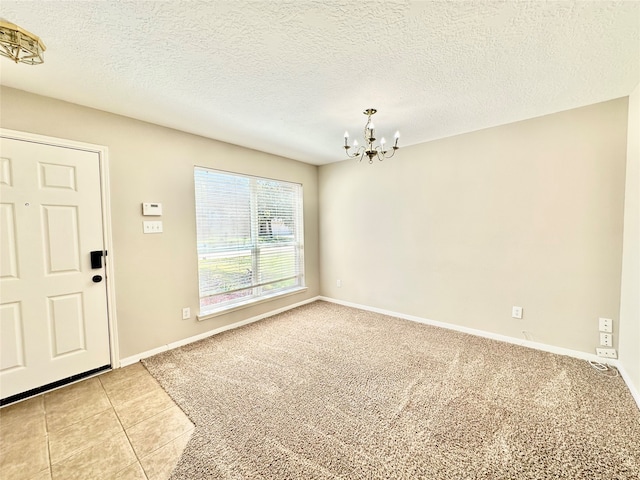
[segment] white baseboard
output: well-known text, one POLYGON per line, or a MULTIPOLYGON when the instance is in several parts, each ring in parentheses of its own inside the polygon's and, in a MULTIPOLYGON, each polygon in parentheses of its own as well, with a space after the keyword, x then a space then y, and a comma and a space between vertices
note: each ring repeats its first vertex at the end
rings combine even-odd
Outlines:
POLYGON ((569 356, 587 361, 591 360, 616 366, 617 362, 601 358, 594 354, 584 352, 522 339, 457 325, 391 311, 374 307, 358 304, 321 296, 319 299, 338 304, 408 320, 429 325, 457 331, 473 335, 531 348, 551 353, 569 356))
POLYGON ((622 364, 618 359, 614 365, 615 365, 630 391, 639 409, 640 409, 640 393, 635 387, 629 375, 622 364))
POLYGON ((535 349, 551 353, 563 355, 583 360, 599 362, 607 364, 616 368, 625 382, 630 391, 632 396, 640 409, 640 394, 635 388, 629 376, 623 366, 618 360, 610 359, 604 359, 594 354, 531 341, 480 330, 437 321, 368 306, 322 296, 318 299, 329 302, 373 312, 434 326, 513 344, 535 349))
POLYGON ((135 355, 120 359, 120 367, 128 366, 138 362, 143 359, 163 352, 189 344, 209 337, 223 332, 256 322, 263 319, 321 299, 317 296, 300 302, 253 317, 227 325, 193 336, 152 349, 135 355))
POLYGON ((564 355, 583 360, 606 363, 617 368, 640 409, 640 393, 635 388, 624 368, 618 360, 604 359, 593 354, 508 336, 433 320, 415 316, 340 300, 322 296, 317 296, 310 299, 300 302, 231 324, 194 336, 158 347, 120 360, 120 368, 136 363, 142 359, 207 338, 214 335, 255 322, 274 315, 320 300, 382 314, 407 320, 487 338, 495 340, 527 347, 555 354, 564 355))

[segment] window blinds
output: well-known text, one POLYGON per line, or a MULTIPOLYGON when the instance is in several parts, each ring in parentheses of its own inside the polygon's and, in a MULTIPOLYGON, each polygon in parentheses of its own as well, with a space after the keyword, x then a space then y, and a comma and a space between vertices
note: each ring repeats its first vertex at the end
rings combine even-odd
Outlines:
POLYGON ((304 286, 303 264, 302 186, 298 184, 196 167, 194 174, 195 181, 197 244, 201 315, 223 309, 288 292, 304 286))

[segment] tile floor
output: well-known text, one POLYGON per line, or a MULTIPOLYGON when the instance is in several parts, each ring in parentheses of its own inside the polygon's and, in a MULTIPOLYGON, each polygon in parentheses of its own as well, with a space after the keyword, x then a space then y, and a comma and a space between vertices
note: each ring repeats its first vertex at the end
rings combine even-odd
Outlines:
POLYGON ((13 480, 159 480, 168 478, 193 432, 194 426, 185 415, 141 364, 137 363, 0 409, 0 479, 13 480))

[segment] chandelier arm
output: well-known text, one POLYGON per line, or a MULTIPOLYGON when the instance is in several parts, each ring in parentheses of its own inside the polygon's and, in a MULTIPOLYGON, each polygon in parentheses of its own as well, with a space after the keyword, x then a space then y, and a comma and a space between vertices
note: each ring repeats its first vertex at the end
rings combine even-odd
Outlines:
POLYGON ((349 149, 353 147, 346 145, 348 146, 342 147, 345 148, 346 155, 350 158, 355 158, 361 155, 363 150, 364 150, 364 146, 360 146, 355 150, 353 154, 349 153, 349 149))
POLYGON ((385 158, 392 158, 395 154, 396 150, 400 147, 393 147, 390 155, 386 155, 385 153, 385 158))
POLYGON ((365 147, 363 146, 361 146, 357 148, 353 154, 350 154, 348 150, 349 149, 345 149, 348 157, 351 158, 362 157, 365 151, 365 147))

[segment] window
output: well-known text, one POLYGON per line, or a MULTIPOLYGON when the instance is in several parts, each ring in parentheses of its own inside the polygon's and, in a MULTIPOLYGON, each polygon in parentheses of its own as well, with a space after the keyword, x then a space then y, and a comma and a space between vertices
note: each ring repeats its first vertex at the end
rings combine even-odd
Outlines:
POLYGON ((209 169, 196 167, 194 175, 195 181, 197 240, 200 302, 200 315, 214 314, 241 305, 295 291, 304 288, 302 185, 270 179, 247 176, 209 169))

